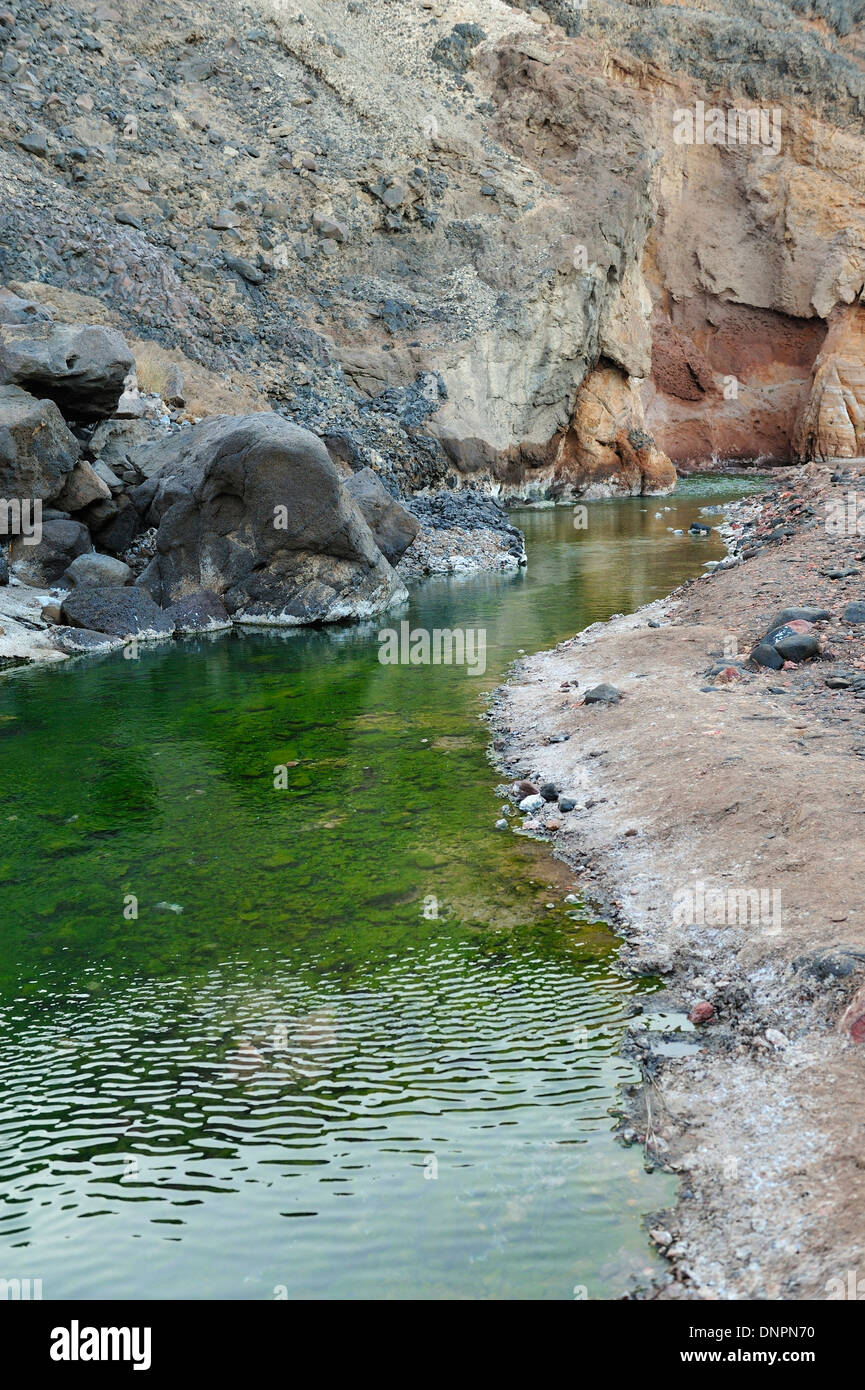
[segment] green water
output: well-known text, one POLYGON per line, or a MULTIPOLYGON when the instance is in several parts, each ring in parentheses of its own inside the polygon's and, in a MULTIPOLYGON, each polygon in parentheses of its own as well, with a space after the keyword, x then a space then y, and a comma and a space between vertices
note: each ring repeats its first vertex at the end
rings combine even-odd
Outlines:
POLYGON ((408 614, 413 626, 485 628, 487 669, 482 679, 461 668, 380 665, 375 627, 206 639, 9 675, 0 686, 3 807, 0 813, 0 1278, 41 1278, 44 1298, 503 1297, 617 1297, 653 1267, 640 1217, 669 1199, 673 1186, 612 1140, 610 1110, 632 1070, 617 1056, 628 1004, 651 984, 621 977, 607 926, 562 901, 574 881, 540 844, 493 828, 499 812, 482 701, 520 649, 539 649, 591 622, 657 597, 722 552, 719 541, 670 536, 667 526, 688 526, 702 504, 744 492, 742 480, 704 480, 673 498, 591 503, 588 530, 576 531, 566 508, 518 513, 530 550, 526 574, 430 581, 416 588, 408 614), (286 789, 274 788, 275 766, 288 765, 286 789))

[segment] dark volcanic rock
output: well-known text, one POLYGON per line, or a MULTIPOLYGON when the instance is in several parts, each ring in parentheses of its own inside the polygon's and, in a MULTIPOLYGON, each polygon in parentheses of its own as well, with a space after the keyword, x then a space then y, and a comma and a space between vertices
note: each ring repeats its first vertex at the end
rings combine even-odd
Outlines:
POLYGON ((355 500, 374 537, 376 543, 390 564, 396 564, 412 543, 421 528, 417 519, 388 492, 372 468, 364 468, 345 481, 345 489, 355 500))
POLYGON ((122 645, 122 640, 104 633, 89 629, 64 626, 58 626, 52 634, 54 644, 58 649, 68 655, 75 655, 98 652, 108 652, 122 645))
POLYGON ((792 963, 795 971, 811 975, 820 980, 831 978, 845 978, 857 970, 865 969, 865 952, 852 947, 835 946, 818 949, 814 952, 799 957, 792 963))
POLYGON ((37 397, 53 400, 68 419, 84 421, 100 419, 113 413, 122 394, 125 377, 134 369, 134 359, 122 336, 115 330, 103 327, 61 324, 53 322, 0 325, 0 382, 21 386, 37 397))
POLYGON ((769 625, 766 635, 770 635, 779 628, 795 620, 814 622, 827 619, 831 616, 827 609, 815 606, 786 607, 777 613, 769 625))
POLYGON ((784 660, 801 662, 819 654, 819 638, 813 633, 794 633, 789 636, 785 636, 774 643, 775 649, 784 660))
POLYGON ((783 657, 775 647, 764 641, 757 644, 750 653, 750 660, 760 666, 778 670, 783 668, 783 657))
POLYGON ((165 618, 174 624, 174 630, 178 633, 190 633, 210 630, 214 631, 230 627, 232 622, 219 596, 209 590, 201 590, 170 605, 164 612, 165 618))
POLYGON ((153 601, 149 594, 139 587, 122 587, 104 586, 75 589, 63 602, 61 612, 63 618, 69 625, 119 637, 169 635, 174 632, 174 625, 153 601))
POLYGON ((470 63, 472 49, 486 38, 485 31, 476 23, 462 22, 455 25, 450 33, 438 40, 432 51, 431 56, 434 61, 458 74, 465 73, 470 63))
POLYGON ((0 386, 0 494, 5 500, 14 498, 49 501, 58 496, 79 457, 79 444, 67 427, 57 406, 52 401, 39 401, 16 385, 0 386))
POLYGON ((855 624, 865 623, 865 602, 854 601, 846 605, 842 615, 842 620, 848 623, 855 624))
POLYGON ((622 697, 620 690, 608 683, 603 683, 585 692, 584 704, 617 704, 622 697))
POLYGON ((220 594, 229 613, 241 622, 285 624, 337 621, 377 614, 407 594, 379 549, 353 498, 346 492, 323 443, 313 434, 270 412, 237 417, 219 416, 175 435, 148 451, 148 480, 133 491, 132 499, 144 527, 158 527, 155 556, 140 581, 165 606, 204 587, 220 594))
POLYGON ((141 516, 127 496, 118 499, 114 512, 103 521, 91 517, 90 521, 94 536, 101 549, 115 555, 120 555, 126 551, 141 528, 141 516))
POLYGON ((56 519, 43 521, 41 539, 37 545, 28 545, 23 538, 14 540, 11 549, 15 577, 26 583, 34 585, 50 585, 58 581, 76 557, 91 550, 91 540, 87 528, 79 521, 56 519))

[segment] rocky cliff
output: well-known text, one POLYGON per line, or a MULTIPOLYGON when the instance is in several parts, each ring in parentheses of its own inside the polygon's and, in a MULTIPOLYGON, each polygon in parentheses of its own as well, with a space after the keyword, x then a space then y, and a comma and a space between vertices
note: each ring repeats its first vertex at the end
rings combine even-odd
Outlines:
POLYGON ((856 0, 727 0, 721 5, 555 0, 530 10, 498 0, 339 0, 179 1, 163 14, 144 0, 81 0, 76 6, 22 0, 0 15, 0 277, 62 318, 110 323, 128 336, 143 384, 160 392, 186 372, 186 411, 197 417, 254 401, 317 433, 345 475, 369 465, 402 494, 473 484, 496 494, 570 495, 672 487, 675 462, 862 453, 864 390, 860 322, 865 271, 865 6, 856 0))

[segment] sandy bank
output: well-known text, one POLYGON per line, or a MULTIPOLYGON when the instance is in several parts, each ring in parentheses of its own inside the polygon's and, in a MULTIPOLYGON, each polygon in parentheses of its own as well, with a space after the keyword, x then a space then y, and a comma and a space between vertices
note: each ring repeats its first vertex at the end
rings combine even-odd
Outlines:
POLYGON ((712 1017, 683 1039, 648 1031, 636 1017, 625 1045, 643 1066, 644 1085, 629 1098, 625 1134, 683 1178, 676 1207, 651 1223, 672 1261, 661 1297, 823 1299, 862 1262, 865 1234, 865 1052, 844 1014, 865 979, 865 703, 852 687, 829 688, 865 670, 865 629, 840 620, 847 603, 865 596, 855 557, 863 551, 864 537, 826 531, 826 509, 865 484, 865 478, 812 466, 781 481, 738 545, 749 559, 686 584, 667 600, 588 630, 555 649, 524 660, 496 698, 493 721, 499 760, 510 776, 553 782, 578 803, 567 815, 551 803, 532 819, 563 859, 583 866, 584 893, 607 904, 626 941, 622 958, 628 969, 662 974, 665 992, 648 1000, 646 1010, 688 1013, 698 1004, 711 1005, 712 1017), (780 671, 751 670, 743 660, 780 607, 821 604, 833 615, 816 628, 827 639, 822 658, 780 671), (583 691, 607 681, 623 692, 618 705, 583 705, 583 691), (742 664, 729 682, 706 676, 722 655, 738 650, 742 664), (819 572, 846 568, 856 571, 837 581, 819 572))

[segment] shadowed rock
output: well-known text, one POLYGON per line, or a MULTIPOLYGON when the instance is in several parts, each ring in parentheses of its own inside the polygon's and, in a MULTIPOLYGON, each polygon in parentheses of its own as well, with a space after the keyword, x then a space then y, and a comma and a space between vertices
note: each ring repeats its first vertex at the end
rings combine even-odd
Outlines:
POLYGON ((202 590, 179 600, 163 611, 165 618, 173 623, 175 631, 179 634, 221 630, 231 627, 232 622, 219 596, 208 590, 202 590))
POLYGON ((122 639, 89 629, 61 626, 56 628, 52 634, 56 648, 68 655, 76 655, 108 652, 122 646, 122 639))
POLYGON ((116 330, 104 327, 61 324, 52 321, 0 326, 0 382, 21 386, 37 397, 53 400, 66 418, 81 421, 97 420, 114 413, 123 390, 124 379, 134 370, 134 358, 124 339, 116 330))
POLYGON ((91 540, 87 528, 81 523, 73 520, 49 519, 42 523, 41 539, 37 545, 27 545, 22 537, 13 541, 11 550, 14 576, 23 582, 33 585, 50 585, 58 581, 75 558, 91 550, 91 540))
POLYGON ((415 539, 420 529, 418 520, 388 492, 372 468, 364 468, 345 481, 345 489, 355 500, 372 533, 377 545, 390 564, 396 564, 415 539))

